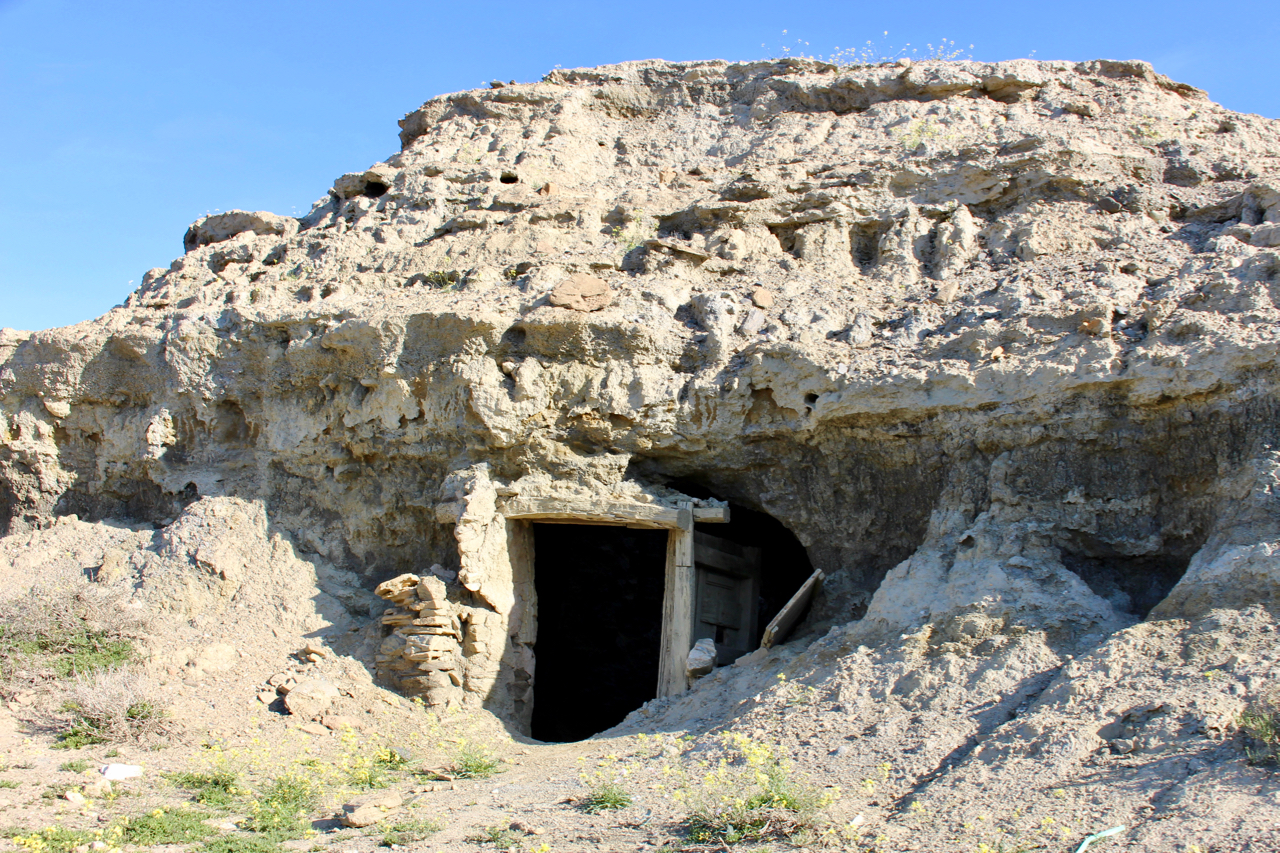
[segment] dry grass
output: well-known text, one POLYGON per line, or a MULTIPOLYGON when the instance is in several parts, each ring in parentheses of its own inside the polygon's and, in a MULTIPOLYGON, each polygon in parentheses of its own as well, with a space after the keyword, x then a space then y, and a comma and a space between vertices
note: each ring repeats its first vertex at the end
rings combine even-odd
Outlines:
POLYGON ((60 579, 33 587, 26 595, 0 602, 0 696, 7 698, 17 691, 42 681, 79 676, 121 666, 133 657, 133 641, 148 627, 145 611, 127 603, 128 590, 95 585, 82 579, 60 579))
POLYGON ((158 733, 162 728, 165 717, 165 700, 157 684, 148 675, 126 667, 77 676, 66 707, 75 716, 62 742, 73 748, 93 743, 136 741, 158 733))
POLYGON ((0 615, 7 630, 28 637, 64 638, 81 630, 120 637, 135 636, 146 627, 147 621, 144 610, 128 604, 130 589, 95 584, 86 580, 68 578, 37 584, 25 595, 0 603, 0 615))

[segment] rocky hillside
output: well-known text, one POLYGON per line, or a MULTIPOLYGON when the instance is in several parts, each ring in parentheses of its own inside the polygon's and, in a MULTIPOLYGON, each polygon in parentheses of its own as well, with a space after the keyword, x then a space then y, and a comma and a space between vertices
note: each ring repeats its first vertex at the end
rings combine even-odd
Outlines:
MULTIPOLYGON (((307 637, 324 636, 367 678, 382 650, 375 586, 403 573, 439 576, 432 601, 463 662, 431 683, 474 715, 492 711, 519 737, 535 690, 533 606, 510 573, 466 556, 507 502, 546 494, 589 503, 625 498, 662 505, 695 490, 780 521, 827 579, 795 641, 716 670, 684 696, 647 703, 615 731, 621 751, 643 764, 638 733, 689 732, 689 760, 742 738, 769 744, 807 774, 840 782, 846 796, 827 808, 847 847, 967 851, 1008 838, 1073 848, 1090 832, 1124 825, 1096 849, 1229 851, 1280 847, 1280 784, 1240 724, 1280 686, 1275 610, 1279 603, 1280 122, 1230 112, 1139 62, 924 62, 852 67, 784 59, 744 64, 643 62, 551 73, 541 81, 436 97, 402 119, 399 153, 340 179, 304 218, 238 211, 201 218, 186 231, 183 257, 148 273, 123 305, 92 322, 36 333, 0 330, 0 527, 5 527, 0 599, 25 593, 42 571, 86 572, 197 635, 154 642, 153 668, 195 666, 200 642, 272 634, 262 654, 279 662, 307 637), (1075 820, 1049 843, 1047 825, 1075 820)), ((656 792, 640 804, 676 843, 692 844, 677 803, 656 792)), ((554 849, 647 843, 640 830, 551 839, 554 849)))

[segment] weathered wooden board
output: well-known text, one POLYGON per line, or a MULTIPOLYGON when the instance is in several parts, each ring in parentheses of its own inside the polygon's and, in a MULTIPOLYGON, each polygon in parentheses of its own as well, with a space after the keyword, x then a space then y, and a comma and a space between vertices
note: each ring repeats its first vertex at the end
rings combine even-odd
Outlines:
POLYGON ((693 561, 693 528, 691 511, 687 527, 671 529, 669 533, 666 564, 659 673, 657 697, 677 695, 687 690, 686 658, 694 642, 693 634, 696 592, 696 577, 693 561))
POLYGON ((588 523, 619 524, 633 527, 667 529, 689 526, 692 522, 707 523, 727 522, 729 515, 728 507, 688 507, 686 511, 691 513, 691 518, 681 519, 681 510, 657 504, 618 501, 536 497, 508 499, 500 505, 503 515, 510 519, 523 519, 539 521, 562 521, 570 523, 588 523))
POLYGON ((757 605, 761 583, 761 549, 741 545, 722 538, 699 532, 694 535, 694 559, 697 583, 696 616, 693 639, 710 638, 716 642, 718 666, 730 663, 753 648, 758 627, 757 605))
MULTIPOLYGON (((741 559, 750 559, 753 549, 725 539, 700 532, 695 532, 694 537, 695 546, 700 552, 704 549, 718 551, 729 556, 741 559)), ((701 521, 695 514, 695 520, 701 521)))
POLYGON ((815 570, 774 618, 765 629, 760 646, 767 649, 785 640, 800 619, 825 577, 821 570, 815 570))

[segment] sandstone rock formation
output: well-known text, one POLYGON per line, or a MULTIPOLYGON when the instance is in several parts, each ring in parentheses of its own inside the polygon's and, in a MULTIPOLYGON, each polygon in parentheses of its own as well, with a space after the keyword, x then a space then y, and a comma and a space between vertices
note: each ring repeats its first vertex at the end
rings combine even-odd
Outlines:
MULTIPOLYGON (((523 726, 536 695, 536 598, 511 551, 522 546, 506 519, 520 500, 676 509, 692 482, 710 494, 696 508, 733 503, 776 518, 797 537, 827 581, 801 631, 834 655, 953 715, 965 703, 946 683, 1007 668, 978 693, 1001 707, 1074 697, 1069 659, 1148 632, 1186 632, 1221 609, 1274 608, 1280 595, 1276 346, 1280 316, 1280 125, 1227 111, 1139 62, 928 62, 848 68, 790 59, 742 64, 645 62, 551 73, 540 82, 436 97, 402 119, 399 153, 344 177, 301 219, 235 211, 195 222, 178 261, 150 271, 124 304, 95 321, 39 333, 0 331, 0 520, 12 537, 35 537, 61 517, 150 523, 157 530, 108 528, 101 572, 147 576, 208 523, 254 531, 211 538, 192 552, 192 571, 147 583, 197 611, 230 597, 246 570, 275 561, 265 530, 279 530, 356 620, 369 620, 368 598, 350 576, 389 601, 376 666, 383 681, 437 705, 484 706, 523 726)), ((766 655, 697 682, 702 698, 759 689, 743 672, 766 655)), ((979 754, 1036 754, 1050 733, 1029 723, 979 754)), ((657 704, 631 723, 699 712, 678 701, 657 704)))

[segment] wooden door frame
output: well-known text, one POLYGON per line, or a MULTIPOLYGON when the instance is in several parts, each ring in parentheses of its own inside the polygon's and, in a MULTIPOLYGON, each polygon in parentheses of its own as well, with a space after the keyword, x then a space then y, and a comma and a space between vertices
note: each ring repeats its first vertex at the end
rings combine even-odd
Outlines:
POLYGON ((729 507, 694 507, 692 499, 678 500, 675 508, 664 505, 624 501, 532 497, 507 499, 499 508, 506 520, 543 523, 594 524, 650 529, 666 529, 668 533, 665 565, 659 676, 656 694, 658 698, 677 695, 687 690, 686 661, 695 627, 696 572, 694 564, 694 523, 723 523, 729 520, 729 507))

